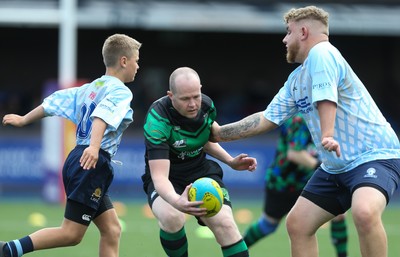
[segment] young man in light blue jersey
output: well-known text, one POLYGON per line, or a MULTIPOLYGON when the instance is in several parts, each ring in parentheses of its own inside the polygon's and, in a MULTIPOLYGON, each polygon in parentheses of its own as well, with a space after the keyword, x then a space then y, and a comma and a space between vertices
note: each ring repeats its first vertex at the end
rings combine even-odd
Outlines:
POLYGON ((400 172, 400 144, 395 132, 386 120, 363 84, 337 49, 329 41, 328 12, 314 6, 289 10, 284 16, 287 27, 287 33, 283 40, 287 50, 287 62, 301 64, 289 76, 287 81, 264 111, 253 114, 237 122, 221 126, 213 126, 211 141, 226 141, 249 137, 273 130, 295 114, 300 112, 304 117, 318 151, 322 164, 313 175, 287 217, 286 224, 291 244, 291 253, 293 257, 318 257, 318 248, 316 234, 319 227, 339 214, 345 213, 350 207, 359 238, 361 257, 387 257, 387 239, 381 216, 392 195, 398 187, 400 172))
POLYGON ((114 173, 110 161, 117 151, 123 132, 133 120, 133 111, 130 106, 133 96, 132 92, 124 83, 133 81, 138 70, 139 50, 142 44, 125 34, 114 34, 105 40, 102 51, 103 59, 106 69, 105 75, 85 85, 57 91, 44 99, 43 103, 24 116, 13 114, 8 114, 3 117, 3 125, 10 125, 21 127, 48 116, 59 116, 70 120, 77 125, 76 136, 76 147, 71 151, 66 160, 62 171, 64 187, 67 196, 64 219, 60 227, 44 228, 18 240, 6 242, 0 242, 0 257, 16 257, 37 250, 76 245, 81 241, 92 220, 99 230, 100 234, 99 257, 119 257, 119 244, 121 229, 117 215, 108 193, 108 189, 113 179, 114 173))

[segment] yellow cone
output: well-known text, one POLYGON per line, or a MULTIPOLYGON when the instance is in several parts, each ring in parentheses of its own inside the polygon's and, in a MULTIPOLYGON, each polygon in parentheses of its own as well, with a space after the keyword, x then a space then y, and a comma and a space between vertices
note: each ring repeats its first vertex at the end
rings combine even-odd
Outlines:
POLYGON ((45 226, 47 221, 45 216, 42 214, 38 212, 34 212, 29 215, 28 220, 29 224, 34 227, 43 227, 45 226))

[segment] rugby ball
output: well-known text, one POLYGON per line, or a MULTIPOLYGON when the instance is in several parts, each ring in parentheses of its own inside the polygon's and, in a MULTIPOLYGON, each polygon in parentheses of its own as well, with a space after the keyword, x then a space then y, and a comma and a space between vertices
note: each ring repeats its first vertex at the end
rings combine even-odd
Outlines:
POLYGON ((216 181, 208 177, 198 178, 195 182, 193 182, 188 195, 189 201, 204 201, 199 207, 207 209, 206 217, 211 217, 217 214, 221 210, 223 203, 223 194, 222 190, 220 186, 216 181))

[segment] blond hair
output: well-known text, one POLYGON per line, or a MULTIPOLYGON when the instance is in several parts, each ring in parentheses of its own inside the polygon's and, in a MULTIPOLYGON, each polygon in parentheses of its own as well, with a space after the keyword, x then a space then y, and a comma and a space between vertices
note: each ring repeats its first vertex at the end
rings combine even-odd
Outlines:
POLYGON ((133 55, 138 53, 136 52, 141 48, 141 43, 134 39, 124 34, 115 34, 108 37, 105 42, 102 49, 103 61, 106 67, 112 67, 116 65, 121 57, 125 56, 130 59, 133 55))
POLYGON ((325 11, 321 8, 319 8, 315 6, 306 6, 308 7, 298 8, 294 8, 290 9, 287 13, 284 14, 284 20, 287 25, 290 21, 292 21, 297 22, 303 20, 311 20, 318 21, 322 23, 326 29, 326 34, 328 34, 329 20, 329 13, 325 11))

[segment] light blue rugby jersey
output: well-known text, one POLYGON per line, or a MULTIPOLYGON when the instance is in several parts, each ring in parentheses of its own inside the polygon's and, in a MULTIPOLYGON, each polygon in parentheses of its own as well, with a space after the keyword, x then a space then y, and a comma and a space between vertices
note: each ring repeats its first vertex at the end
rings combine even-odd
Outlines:
POLYGON ((104 75, 90 83, 85 84, 79 87, 70 88, 57 91, 45 98, 42 104, 44 108, 46 116, 59 116, 70 120, 77 125, 76 140, 76 145, 89 145, 90 141, 92 121, 94 117, 100 118, 108 124, 101 143, 101 148, 109 153, 111 157, 115 155, 121 140, 122 135, 125 130, 133 120, 133 111, 130 106, 133 96, 129 88, 124 85, 120 80, 112 76, 104 75))
POLYGON ((289 75, 288 79, 264 112, 264 117, 280 126, 288 118, 298 112, 302 113, 306 121, 323 163, 321 168, 330 173, 339 173, 346 172, 365 162, 382 159, 400 158, 400 145, 398 137, 390 125, 386 120, 363 84, 337 49, 328 42, 322 42, 313 47, 304 63, 298 67, 289 75), (341 149, 341 156, 337 157, 335 152, 328 152, 322 147, 321 138, 320 121, 316 103, 322 100, 328 100, 337 103, 334 138, 338 141, 341 149))

